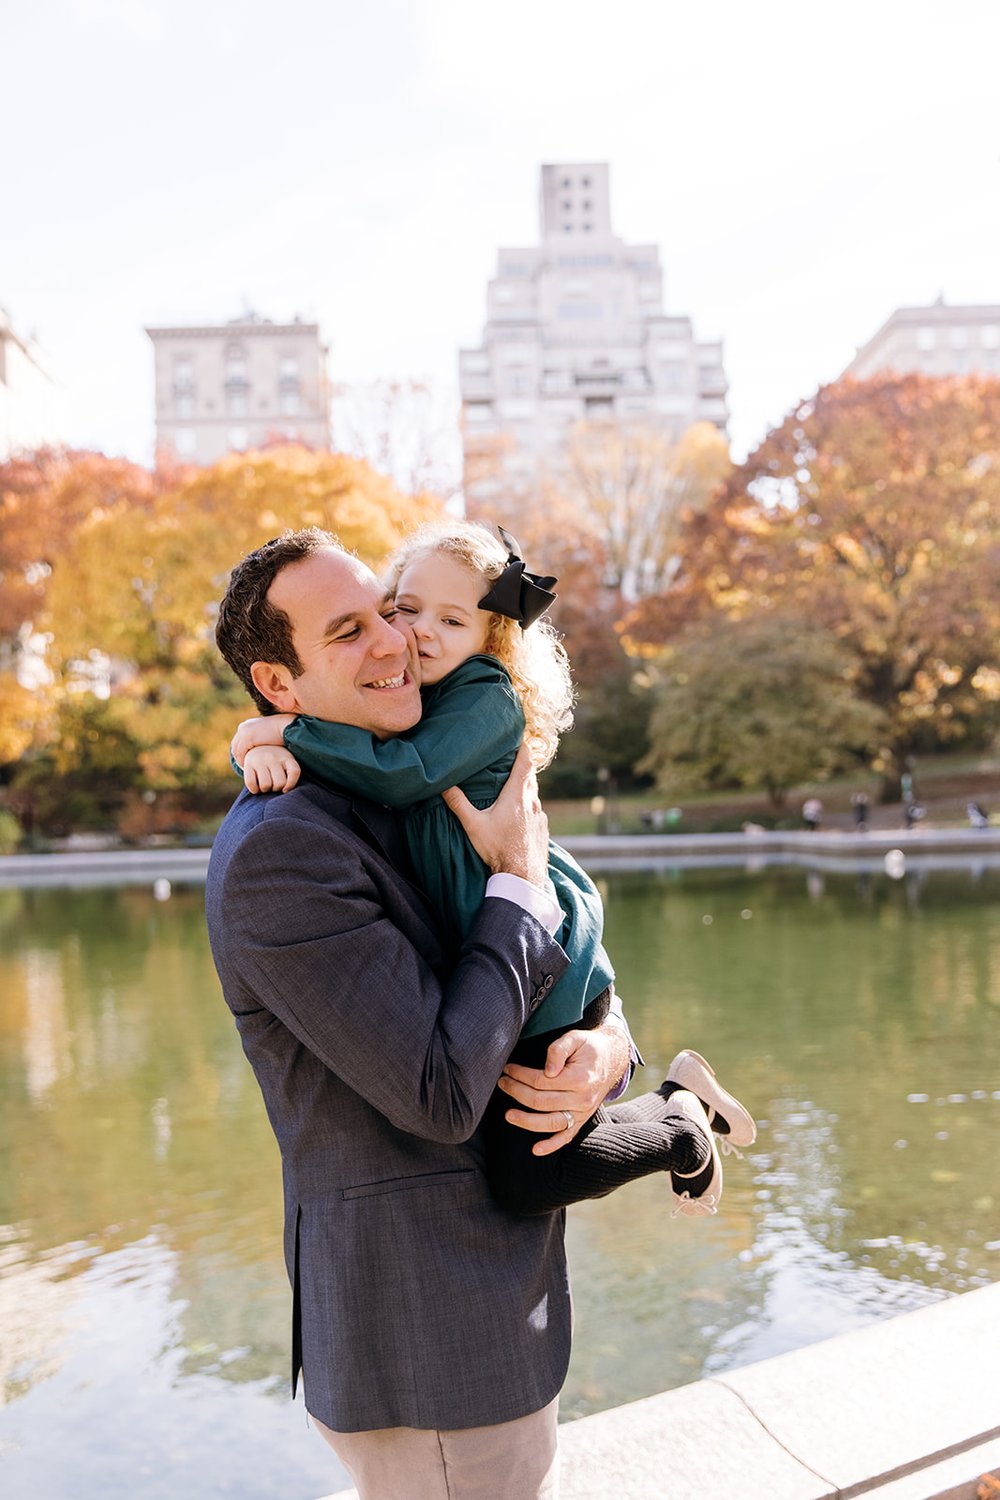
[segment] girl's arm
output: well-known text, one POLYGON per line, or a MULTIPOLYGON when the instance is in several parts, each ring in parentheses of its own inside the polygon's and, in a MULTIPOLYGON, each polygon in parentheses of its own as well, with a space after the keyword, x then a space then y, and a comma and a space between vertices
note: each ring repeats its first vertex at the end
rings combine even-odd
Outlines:
POLYGON ((294 714, 274 714, 248 719, 240 723, 230 745, 231 757, 238 767, 242 769, 247 752, 252 748, 265 745, 282 746, 284 730, 294 721, 294 714))
POLYGON ((247 790, 252 793, 285 792, 292 790, 299 780, 300 768, 295 758, 284 746, 281 732, 294 720, 294 715, 281 714, 258 717, 241 722, 231 742, 230 753, 233 768, 242 775, 247 790))
POLYGON ((423 718, 414 728, 394 739, 378 740, 369 731, 300 715, 285 729, 284 742, 306 769, 323 779, 392 807, 405 807, 434 796, 516 751, 525 730, 523 711, 505 669, 491 657, 473 657, 427 693, 423 718))
POLYGON ((299 782, 300 768, 294 756, 282 746, 268 744, 253 747, 245 753, 242 769, 246 789, 251 793, 288 792, 299 782))

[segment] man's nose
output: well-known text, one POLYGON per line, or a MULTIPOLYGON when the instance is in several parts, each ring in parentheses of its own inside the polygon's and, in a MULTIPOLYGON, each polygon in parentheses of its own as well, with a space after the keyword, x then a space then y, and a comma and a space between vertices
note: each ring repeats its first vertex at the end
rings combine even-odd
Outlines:
POLYGON ((408 630, 400 624, 382 617, 382 628, 377 637, 375 646, 373 650, 374 654, 380 656, 388 656, 409 650, 410 643, 408 630))

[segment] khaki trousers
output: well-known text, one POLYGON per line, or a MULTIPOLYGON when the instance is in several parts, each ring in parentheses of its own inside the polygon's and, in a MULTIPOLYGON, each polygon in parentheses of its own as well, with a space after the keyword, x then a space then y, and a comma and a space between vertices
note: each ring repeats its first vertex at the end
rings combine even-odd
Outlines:
POLYGON ((334 1432, 312 1416, 312 1422, 339 1457, 354 1481, 360 1500, 558 1500, 557 1399, 540 1411, 499 1425, 453 1430, 394 1428, 354 1433, 334 1432))

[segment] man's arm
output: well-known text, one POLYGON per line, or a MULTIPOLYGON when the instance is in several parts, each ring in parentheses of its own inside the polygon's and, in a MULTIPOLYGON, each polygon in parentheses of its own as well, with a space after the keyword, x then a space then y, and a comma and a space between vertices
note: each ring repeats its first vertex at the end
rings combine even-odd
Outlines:
MULTIPOLYGON (((276 802, 273 812, 246 836, 229 863, 224 896, 225 948, 241 983, 227 991, 236 1013, 267 1011, 340 1078, 400 1128, 431 1140, 465 1140, 476 1128, 504 1062, 525 1021, 567 967, 566 955, 542 925, 509 900, 486 900, 450 979, 443 986, 386 911, 384 879, 342 827, 301 819, 276 802)), ((537 806, 527 755, 523 755, 488 816, 509 872, 540 888, 546 867, 547 823, 537 806)))

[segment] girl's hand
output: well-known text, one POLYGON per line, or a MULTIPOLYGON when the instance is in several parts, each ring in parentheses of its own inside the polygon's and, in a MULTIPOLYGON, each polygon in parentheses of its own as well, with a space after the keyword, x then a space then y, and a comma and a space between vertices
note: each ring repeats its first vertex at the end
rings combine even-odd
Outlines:
POLYGON ((230 751, 234 760, 243 770, 245 756, 250 749, 259 746, 283 746, 283 732, 294 720, 296 715, 288 714, 275 714, 248 719, 241 722, 231 742, 230 751))
POLYGON ((282 746, 267 744, 250 748, 246 753, 242 767, 246 789, 252 793, 289 792, 298 782, 300 774, 299 764, 293 755, 282 746))

